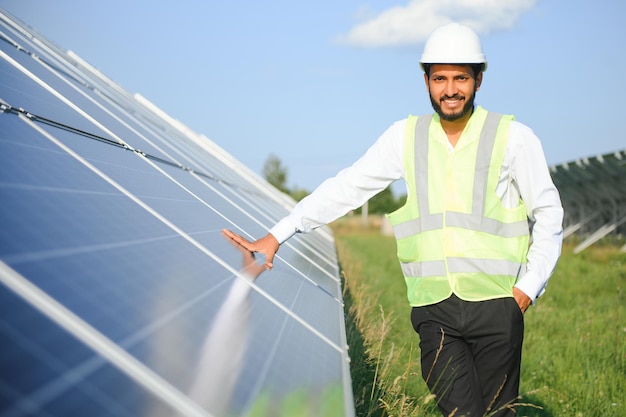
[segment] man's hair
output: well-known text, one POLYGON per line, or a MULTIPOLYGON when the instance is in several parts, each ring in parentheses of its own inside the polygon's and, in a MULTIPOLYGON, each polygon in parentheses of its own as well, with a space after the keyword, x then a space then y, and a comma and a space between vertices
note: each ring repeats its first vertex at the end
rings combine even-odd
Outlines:
MULTIPOLYGON (((482 63, 474 63, 470 64, 459 64, 462 65, 469 65, 471 68, 473 73, 473 77, 476 78, 478 74, 478 73, 482 72, 484 68, 484 64, 482 63)), ((435 65, 431 63, 423 63, 422 66, 428 78, 430 78, 430 70, 432 65, 435 65)))

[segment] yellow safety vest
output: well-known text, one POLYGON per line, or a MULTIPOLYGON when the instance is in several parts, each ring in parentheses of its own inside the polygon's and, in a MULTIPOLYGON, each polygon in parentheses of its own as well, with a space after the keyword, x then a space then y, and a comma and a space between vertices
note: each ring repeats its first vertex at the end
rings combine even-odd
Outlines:
POLYGON ((437 116, 408 117, 404 149, 404 162, 408 192, 406 205, 388 215, 397 241, 397 251, 407 286, 408 299, 412 306, 429 305, 446 299, 453 293, 463 300, 476 301, 512 296, 512 288, 518 278, 525 273, 529 239, 529 228, 525 206, 521 200, 516 208, 505 208, 495 192, 504 158, 510 123, 513 117, 496 114, 477 107, 454 150, 450 152, 445 134, 437 116))

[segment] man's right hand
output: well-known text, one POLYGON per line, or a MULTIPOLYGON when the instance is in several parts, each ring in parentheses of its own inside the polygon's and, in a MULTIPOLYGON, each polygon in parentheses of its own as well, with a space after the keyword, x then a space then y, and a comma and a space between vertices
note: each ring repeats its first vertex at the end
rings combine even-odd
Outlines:
POLYGON ((242 236, 227 229, 222 229, 222 232, 226 237, 231 239, 246 249, 251 252, 258 252, 266 257, 265 267, 270 270, 273 266, 273 259, 280 246, 278 241, 273 235, 268 233, 267 235, 253 242, 251 242, 242 236))

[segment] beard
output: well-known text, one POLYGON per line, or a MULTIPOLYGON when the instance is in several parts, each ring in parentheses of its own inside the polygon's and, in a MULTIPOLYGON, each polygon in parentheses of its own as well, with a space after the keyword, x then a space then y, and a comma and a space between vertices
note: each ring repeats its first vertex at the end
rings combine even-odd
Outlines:
MULTIPOLYGON (((465 103, 461 111, 456 113, 447 114, 443 112, 440 104, 439 103, 440 100, 435 100, 431 94, 429 94, 430 99, 432 107, 442 120, 449 121, 454 121, 458 120, 462 118, 473 110, 474 103, 475 97, 475 91, 468 97, 466 97, 465 103)), ((458 95, 452 96, 444 96, 440 99, 459 99, 462 97, 458 95)))

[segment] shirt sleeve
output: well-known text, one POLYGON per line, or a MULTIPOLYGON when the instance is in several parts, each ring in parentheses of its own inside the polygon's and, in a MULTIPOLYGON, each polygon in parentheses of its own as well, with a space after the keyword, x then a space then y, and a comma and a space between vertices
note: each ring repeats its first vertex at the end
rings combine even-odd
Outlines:
POLYGON ((531 129, 518 122, 512 122, 509 137, 510 150, 513 156, 513 176, 525 205, 531 228, 531 237, 529 251, 527 257, 527 273, 519 279, 515 286, 529 296, 533 302, 544 293, 547 283, 555 268, 561 251, 563 232, 562 226, 563 216, 563 211, 558 191, 552 181, 542 147, 540 142, 531 129))
POLYGON ((361 158, 349 167, 342 170, 335 176, 324 181, 313 192, 298 203, 289 215, 277 223, 269 232, 281 243, 290 238, 294 233, 306 233, 318 227, 328 224, 352 210, 362 206, 365 202, 388 186, 394 181, 404 177, 404 170, 402 158, 406 123, 406 119, 395 123, 386 130, 361 158))

